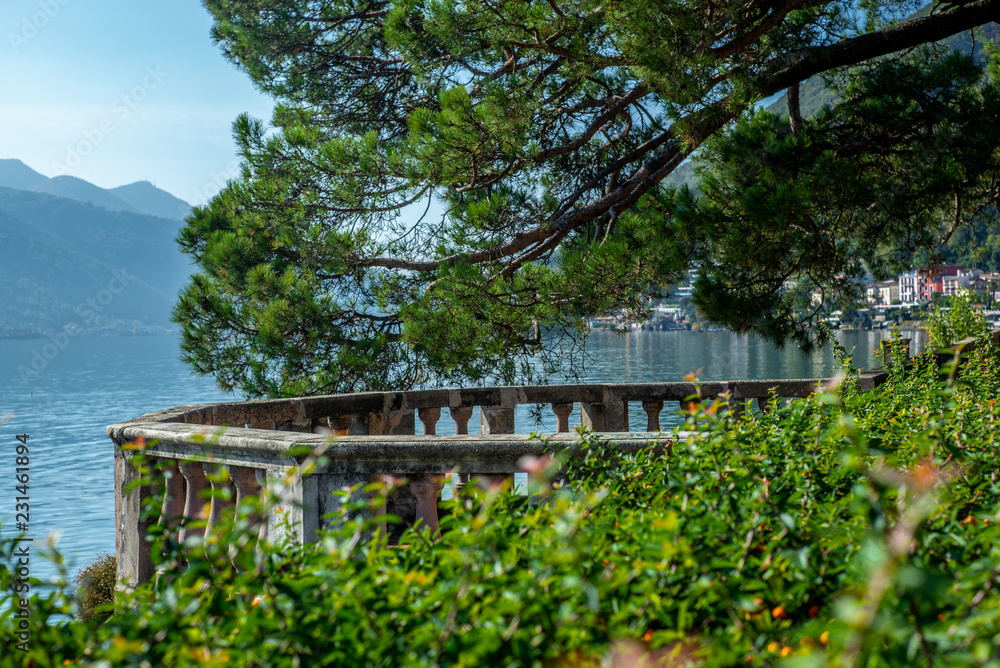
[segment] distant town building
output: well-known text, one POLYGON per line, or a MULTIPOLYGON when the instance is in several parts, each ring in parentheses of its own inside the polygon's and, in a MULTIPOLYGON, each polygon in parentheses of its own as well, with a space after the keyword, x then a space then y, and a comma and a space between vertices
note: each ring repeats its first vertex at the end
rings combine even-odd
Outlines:
POLYGON ((917 271, 907 271, 899 275, 898 280, 898 291, 901 302, 905 304, 914 304, 918 302, 919 289, 918 280, 919 276, 917 271))
POLYGON ((977 269, 966 270, 962 269, 955 276, 942 276, 942 293, 949 296, 955 295, 964 290, 970 289, 971 281, 982 274, 982 271, 977 269))
POLYGON ((866 300, 871 305, 891 305, 900 302, 900 285, 898 280, 888 280, 870 284, 866 288, 866 300))
POLYGON ((935 294, 954 295, 964 289, 969 289, 972 280, 984 272, 977 269, 966 269, 959 265, 942 265, 930 268, 924 268, 902 273, 898 279, 899 299, 905 304, 914 304, 922 302, 930 302, 935 294))
POLYGON ((983 273, 969 280, 969 288, 977 293, 984 295, 991 302, 1000 301, 1000 273, 983 273))

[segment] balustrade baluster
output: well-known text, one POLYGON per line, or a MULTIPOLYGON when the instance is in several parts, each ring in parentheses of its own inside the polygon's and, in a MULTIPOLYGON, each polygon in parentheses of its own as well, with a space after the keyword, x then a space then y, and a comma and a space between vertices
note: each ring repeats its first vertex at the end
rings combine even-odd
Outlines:
POLYGON ((461 435, 468 435, 468 423, 473 413, 473 407, 469 406, 450 407, 451 416, 454 421, 456 426, 456 434, 461 435))
MULTIPOLYGON (((250 467, 231 465, 228 468, 230 478, 236 490, 235 499, 237 522, 239 517, 239 507, 253 497, 259 497, 260 489, 257 479, 257 472, 250 467)), ((249 517, 249 531, 256 529, 259 539, 261 520, 261 515, 255 510, 249 517)), ((235 544, 230 546, 230 558, 235 558, 238 548, 235 544)))
POLYGON ((605 404, 602 402, 581 402, 581 422, 583 426, 596 432, 603 432, 607 431, 606 425, 605 404))
POLYGON ((258 496, 260 491, 260 487, 257 480, 257 471, 250 467, 231 465, 229 467, 229 475, 236 489, 236 497, 235 502, 237 506, 246 501, 249 497, 258 496))
POLYGON ((416 499, 416 507, 415 520, 423 527, 429 527, 432 536, 436 536, 439 530, 438 505, 438 500, 444 484, 443 476, 426 474, 421 476, 415 476, 415 480, 410 482, 409 487, 416 499))
POLYGON ((370 435, 370 430, 368 418, 360 415, 353 415, 348 430, 348 435, 370 435))
MULTIPOLYGON (((408 486, 416 499, 415 522, 422 522, 423 526, 430 527, 432 535, 436 535, 439 529, 438 514, 437 506, 444 483, 444 476, 422 475, 424 476, 415 476, 408 486)), ((418 408, 417 414, 424 427, 424 435, 436 435, 436 424, 441 415, 441 409, 437 407, 418 408)))
POLYGON ((184 491, 185 485, 176 460, 166 460, 169 462, 163 469, 165 481, 165 492, 161 514, 160 524, 168 526, 179 521, 182 517, 184 511, 185 497, 184 491))
POLYGON ((569 433, 569 418, 574 406, 572 402, 569 403, 555 403, 551 404, 551 408, 557 419, 557 433, 569 433))
MULTIPOLYGON (((258 494, 263 501, 265 506, 264 511, 273 502, 267 488, 267 472, 263 469, 258 469, 254 471, 254 476, 257 484, 258 494)), ((260 519, 260 526, 258 534, 258 544, 260 545, 266 542, 268 538, 268 523, 263 515, 260 519)))
POLYGON ((211 536, 221 523, 223 511, 232 505, 229 473, 224 466, 213 466, 208 473, 209 482, 212 490, 207 525, 205 531, 207 536, 211 536))
POLYGON ((203 519, 203 509, 205 505, 205 499, 200 495, 207 485, 203 466, 200 462, 181 462, 178 467, 186 482, 186 488, 183 514, 184 520, 179 535, 179 539, 183 544, 190 536, 204 536, 204 527, 196 528, 191 526, 192 523, 203 519))
POLYGON ((441 415, 441 409, 438 407, 427 407, 418 409, 418 416, 424 427, 424 435, 436 435, 436 424, 441 415))
POLYGON ((647 432, 653 432, 660 431, 660 413, 664 405, 664 400, 647 400, 642 402, 642 406, 647 415, 647 432))

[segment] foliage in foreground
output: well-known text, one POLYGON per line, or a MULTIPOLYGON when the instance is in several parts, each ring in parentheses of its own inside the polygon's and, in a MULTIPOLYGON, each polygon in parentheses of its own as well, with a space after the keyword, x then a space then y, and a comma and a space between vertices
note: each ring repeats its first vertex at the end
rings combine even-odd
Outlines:
MULTIPOLYGON (((834 666, 999 665, 1000 597, 995 583, 1000 566, 1000 491, 995 423, 1000 379, 995 352, 979 351, 966 360, 961 375, 942 372, 927 358, 908 370, 897 364, 885 386, 862 395, 848 375, 839 389, 792 402, 767 415, 749 416, 735 429, 715 401, 692 413, 689 424, 701 434, 633 455, 622 455, 589 433, 585 457, 564 462, 565 487, 553 481, 554 466, 532 478, 533 503, 504 493, 467 490, 452 505, 439 540, 413 529, 404 536, 405 548, 376 549, 359 540, 366 523, 353 519, 312 546, 282 546, 257 557, 248 528, 249 507, 241 507, 233 532, 189 547, 190 564, 182 567, 173 531, 156 535, 163 573, 156 583, 139 588, 104 625, 55 619, 70 610, 65 589, 33 601, 31 656, 34 665, 149 665, 596 666, 613 655, 632 666, 644 654, 660 665, 834 666), (229 553, 231 540, 243 549, 229 553)), ((9 646, 7 600, 0 602, 0 634, 9 646)), ((9 593, 9 571, 0 569, 0 586, 9 593)))
POLYGON ((115 556, 107 553, 102 553, 91 563, 79 571, 73 581, 78 585, 76 594, 80 607, 78 617, 85 622, 95 621, 102 622, 112 615, 115 602, 115 596, 117 565, 115 556))
POLYGON ((981 305, 976 303, 976 294, 970 290, 965 289, 949 297, 947 307, 935 306, 928 321, 928 331, 932 344, 940 348, 949 346, 965 338, 974 336, 986 329, 987 325, 984 311, 981 305))

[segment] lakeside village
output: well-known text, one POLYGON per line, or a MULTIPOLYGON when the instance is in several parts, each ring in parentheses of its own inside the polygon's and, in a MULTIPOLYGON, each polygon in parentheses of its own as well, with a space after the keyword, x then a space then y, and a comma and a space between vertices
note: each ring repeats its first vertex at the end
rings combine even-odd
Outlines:
MULTIPOLYGON (((1000 273, 987 273, 977 269, 967 269, 960 265, 940 265, 930 268, 916 269, 900 274, 897 278, 878 282, 865 282, 859 285, 868 306, 848 312, 834 311, 824 320, 831 326, 838 329, 882 329, 906 322, 912 327, 920 327, 931 306, 964 291, 972 291, 976 296, 976 300, 984 306, 984 314, 992 327, 1000 327, 1000 273)), ((723 331, 702 319, 691 304, 692 285, 696 272, 692 270, 687 280, 667 299, 657 300, 650 304, 649 317, 640 322, 613 316, 594 318, 589 321, 593 328, 665 331, 677 330, 698 331, 723 331)), ((820 294, 814 294, 814 303, 820 303, 820 294)))
MULTIPOLYGON (((848 312, 833 311, 825 321, 832 327, 842 329, 879 329, 906 322, 919 328, 931 305, 965 290, 973 291, 984 308, 984 314, 992 326, 1000 327, 1000 273, 986 273, 978 269, 967 269, 960 265, 941 265, 933 268, 919 269, 902 273, 896 279, 861 284, 868 307, 848 312)), ((691 303, 692 284, 697 271, 692 271, 685 282, 668 298, 651 302, 647 318, 641 322, 618 316, 597 317, 589 320, 590 327, 604 329, 662 331, 724 331, 700 317, 691 303)), ((175 334, 176 330, 171 327, 143 324, 135 320, 99 316, 88 323, 70 322, 59 329, 43 328, 21 323, 0 323, 0 339, 38 339, 65 334, 70 337, 135 336, 154 336, 175 334)), ((819 304, 820 297, 817 293, 813 299, 819 304)))

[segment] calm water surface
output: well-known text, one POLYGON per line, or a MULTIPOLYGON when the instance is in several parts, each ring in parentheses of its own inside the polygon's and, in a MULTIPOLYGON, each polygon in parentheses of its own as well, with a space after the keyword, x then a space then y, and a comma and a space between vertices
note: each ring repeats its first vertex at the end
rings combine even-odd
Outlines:
MULTIPOLYGON (((623 335, 604 330, 592 332, 587 345, 588 360, 585 383, 629 383, 681 381, 688 373, 697 372, 701 381, 718 381, 744 379, 830 378, 839 368, 830 345, 805 354, 793 345, 780 350, 764 340, 726 332, 636 331, 623 335)), ((838 340, 849 351, 853 351, 853 364, 863 370, 880 366, 875 353, 882 339, 891 335, 889 330, 838 332, 838 340)), ((539 420, 528 407, 521 406, 514 417, 517 433, 556 431, 556 420, 549 407, 542 407, 539 420)), ((670 429, 683 423, 678 404, 667 403, 661 413, 661 427, 670 429)), ((629 423, 632 430, 646 428, 646 415, 639 402, 629 402, 629 423)), ((902 336, 912 338, 911 354, 923 352, 924 331, 903 331, 902 336)), ((439 434, 454 433, 454 425, 445 412, 436 429, 439 434)), ((570 418, 570 426, 580 423, 578 404, 570 418)))
MULTIPOLYGON (((53 358, 49 340, 0 340, 0 416, 14 413, 0 431, 0 519, 5 537, 14 533, 14 458, 15 434, 29 433, 30 461, 30 534, 37 546, 51 534, 58 536, 58 544, 73 572, 91 561, 97 552, 114 552, 114 446, 104 432, 105 426, 155 410, 183 404, 233 400, 218 390, 210 379, 194 377, 180 361, 177 342, 173 337, 109 338, 73 338, 53 358), (38 372, 27 377, 18 367, 31 368, 33 359, 38 372), (43 369, 36 352, 47 362, 43 369)), ((31 575, 44 578, 55 572, 49 563, 33 559, 31 575)))
MULTIPOLYGON (((74 339, 53 356, 46 340, 0 340, 0 416, 9 415, 9 421, 0 428, 0 517, 4 536, 14 535, 15 434, 30 434, 30 534, 37 544, 54 534, 72 570, 88 564, 99 551, 114 552, 114 486, 113 445, 103 432, 107 425, 167 407, 237 399, 218 390, 211 379, 193 376, 178 358, 177 341, 172 337, 74 339), (18 368, 30 368, 33 360, 38 372, 26 377, 18 368), (42 367, 37 354, 51 357, 42 367)), ((622 336, 600 330, 592 335, 587 347, 592 357, 586 382, 672 382, 699 368, 701 380, 825 377, 836 369, 831 349, 805 354, 793 347, 780 351, 765 342, 724 332, 635 332, 622 336)), ((855 364, 868 369, 877 365, 872 354, 888 331, 840 333, 842 344, 855 351, 855 364)), ((546 406, 539 424, 526 406, 516 416, 517 431, 555 431, 555 419, 546 406)), ((34 560, 31 575, 45 578, 55 572, 49 564, 34 560)), ((644 427, 646 417, 639 405, 630 406, 630 424, 644 427)), ((680 419, 669 406, 660 417, 665 429, 680 423, 680 419)), ((446 410, 439 425, 439 433, 455 432, 446 410)), ((577 409, 570 424, 580 422, 577 409)))

